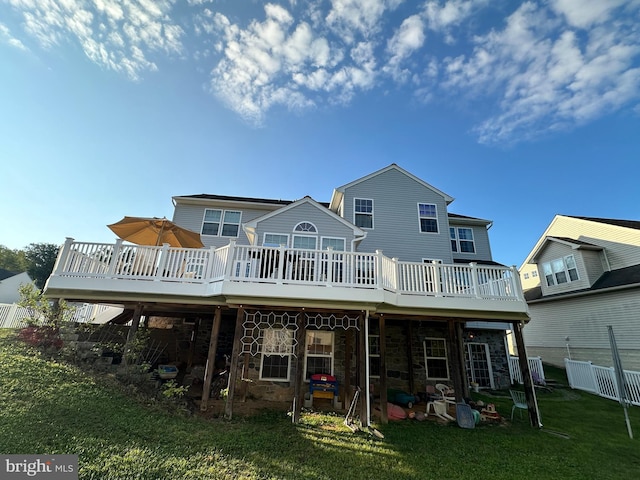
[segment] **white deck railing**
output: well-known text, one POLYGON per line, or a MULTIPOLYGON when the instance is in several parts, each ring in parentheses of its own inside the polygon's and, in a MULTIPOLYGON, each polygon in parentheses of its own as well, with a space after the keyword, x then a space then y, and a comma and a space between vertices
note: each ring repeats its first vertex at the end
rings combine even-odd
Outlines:
MULTIPOLYGON (((0 304, 0 328, 17 329, 26 327, 29 321, 33 319, 28 309, 17 304, 0 304)), ((112 311, 112 316, 117 315, 123 309, 107 305, 85 303, 81 304, 72 303, 68 305, 74 309, 73 314, 69 321, 80 323, 91 323, 102 314, 112 311)))
MULTIPOLYGON (((519 356, 509 356, 509 369, 512 383, 516 383, 523 384, 523 379, 520 367, 519 360, 519 356)), ((533 376, 534 371, 541 381, 545 381, 544 369, 541 357, 528 357, 528 365, 530 370, 533 376)))
MULTIPOLYGON (((592 362, 588 362, 565 359, 565 364, 568 380, 571 388, 583 390, 610 399, 619 401, 617 378, 613 367, 605 367, 593 365, 592 362)), ((627 387, 627 395, 632 405, 640 406, 640 372, 624 370, 624 374, 627 387)))
POLYGON ((68 239, 61 250, 52 276, 133 279, 175 282, 208 283, 223 281, 284 284, 295 284, 383 289, 400 294, 469 297, 488 299, 523 301, 516 268, 480 266, 474 263, 467 265, 448 265, 436 263, 403 262, 384 256, 382 252, 368 253, 238 245, 233 241, 225 247, 202 249, 173 248, 168 246, 144 246, 128 245, 118 241, 114 244, 84 243, 68 239))

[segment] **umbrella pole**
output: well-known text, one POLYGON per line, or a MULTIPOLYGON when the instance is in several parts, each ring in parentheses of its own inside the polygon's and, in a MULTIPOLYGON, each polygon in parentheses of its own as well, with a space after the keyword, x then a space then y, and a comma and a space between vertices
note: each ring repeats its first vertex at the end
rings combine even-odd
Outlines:
POLYGON ((158 234, 156 242, 156 246, 159 246, 161 238, 162 238, 163 231, 165 227, 166 221, 166 219, 162 219, 162 222, 160 230, 158 234))

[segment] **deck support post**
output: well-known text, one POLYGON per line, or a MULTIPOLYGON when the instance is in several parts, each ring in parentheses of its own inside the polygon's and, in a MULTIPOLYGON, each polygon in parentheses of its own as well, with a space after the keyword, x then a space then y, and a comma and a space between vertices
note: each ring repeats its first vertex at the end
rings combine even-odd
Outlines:
POLYGON ((388 424, 387 386, 386 350, 386 328, 384 315, 382 313, 379 317, 379 344, 380 366, 380 400, 381 422, 383 424, 388 424))
POLYGON ((122 366, 127 369, 128 363, 130 359, 130 351, 133 343, 136 337, 143 311, 143 307, 141 303, 137 303, 134 309, 131 326, 128 332, 127 337, 124 348, 124 352, 122 362, 122 366))
POLYGON ((413 332, 413 321, 407 319, 406 323, 407 351, 408 382, 409 386, 409 393, 413 395, 416 391, 415 388, 413 353, 413 341, 414 337, 413 332))
POLYGON ((539 419, 539 414, 530 369, 520 322, 518 321, 512 322, 514 335, 516 339, 516 343, 518 355, 519 364, 524 385, 525 394, 527 402, 530 421, 531 426, 537 428, 542 426, 539 419))
POLYGON ((357 346, 357 354, 358 376, 357 383, 361 390, 360 395, 360 426, 364 427, 368 425, 367 416, 367 404, 369 403, 370 393, 367 388, 366 373, 366 366, 367 356, 365 351, 366 337, 365 323, 367 320, 364 312, 361 312, 359 319, 359 326, 357 346))
POLYGON ((458 347, 458 360, 461 367, 460 369, 462 381, 462 399, 470 397, 469 387, 465 365, 464 346, 464 339, 463 326, 462 322, 455 322, 455 336, 458 347))
POLYGON ((353 330, 350 328, 345 331, 345 348, 344 369, 345 373, 344 380, 344 385, 342 391, 342 399, 344 408, 347 410, 352 401, 351 382, 351 375, 353 348, 353 330))
POLYGON ((206 363, 202 394, 200 406, 200 411, 206 411, 208 406, 208 401, 210 396, 210 392, 213 372, 215 368, 215 360, 217 353, 217 346, 221 321, 221 315, 222 309, 218 306, 215 312, 212 327, 209 346, 208 355, 206 363))
POLYGON ((243 335, 244 307, 240 306, 237 312, 236 322, 234 335, 234 339, 229 377, 229 384, 225 407, 225 416, 228 420, 232 418, 233 403, 240 352, 241 348, 241 339, 243 335))
POLYGON ((297 321, 297 328, 295 337, 296 341, 295 353, 296 357, 296 365, 294 391, 294 396, 292 422, 297 423, 300 418, 301 410, 304 397, 304 393, 302 391, 304 364, 305 338, 305 314, 303 310, 298 316, 297 321))
POLYGON ((452 319, 448 319, 448 331, 450 350, 450 358, 452 363, 451 368, 451 373, 456 402, 462 402, 465 389, 463 385, 463 375, 464 365, 461 360, 459 340, 461 340, 458 335, 458 328, 456 328, 456 321, 452 319))

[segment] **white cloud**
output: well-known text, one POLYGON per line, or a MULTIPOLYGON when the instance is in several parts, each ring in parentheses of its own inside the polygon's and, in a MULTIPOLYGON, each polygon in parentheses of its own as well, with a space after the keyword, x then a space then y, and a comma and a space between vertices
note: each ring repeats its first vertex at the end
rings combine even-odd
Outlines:
POLYGON ((471 101, 475 98, 486 101, 488 93, 494 94, 498 101, 496 112, 477 126, 475 130, 481 142, 489 143, 504 142, 533 138, 546 132, 575 127, 616 109, 640 97, 640 77, 638 68, 633 67, 640 54, 640 42, 632 19, 623 19, 616 22, 604 22, 597 27, 586 30, 571 28, 551 11, 532 2, 526 2, 508 18, 504 29, 476 37, 473 55, 445 59, 441 85, 448 91, 466 94, 471 101))
POLYGON ((326 17, 326 23, 331 28, 347 43, 355 43, 360 36, 365 38, 369 38, 380 32, 383 23, 382 21, 383 15, 389 11, 396 9, 403 0, 331 0, 331 9, 326 17))
POLYGON ((8 27, 1 23, 0 24, 0 43, 5 43, 20 50, 24 51, 28 51, 28 48, 18 39, 13 37, 8 27))
POLYGON ((144 71, 154 71, 158 68, 149 55, 156 52, 172 55, 179 54, 183 49, 181 41, 184 31, 170 20, 172 2, 165 0, 126 0, 122 1, 110 0, 94 0, 90 2, 78 0, 3 0, 22 15, 25 31, 37 39, 44 48, 52 48, 68 41, 77 41, 87 56, 93 61, 105 67, 125 74, 133 80, 138 80, 144 71))
MULTIPOLYGON (((477 117, 487 109, 475 109, 476 105, 490 108, 474 129, 480 141, 488 143, 516 141, 585 123, 617 109, 636 106, 640 97, 640 36, 638 32, 640 0, 529 0, 517 4, 487 0, 425 0, 421 3, 398 0, 330 0, 326 2, 302 2, 291 0, 262 4, 259 18, 240 18, 250 9, 211 0, 71 0, 2 0, 22 19, 21 28, 45 48, 57 48, 75 42, 93 62, 135 80, 158 69, 159 57, 185 58, 186 45, 190 45, 189 57, 197 62, 196 71, 209 75, 210 91, 235 112, 259 125, 276 105, 297 112, 326 104, 348 104, 355 96, 379 86, 413 88, 416 97, 426 101, 448 101, 467 107, 477 117), (514 9, 503 19, 505 9, 514 9), (222 14, 227 8, 235 14, 222 14)), ((0 42, 27 49, 15 32, 0 24, 0 42)))
POLYGON ((349 101, 357 91, 371 88, 375 81, 376 73, 376 63, 372 44, 362 41, 347 48, 332 46, 327 38, 317 33, 310 24, 304 21, 295 22, 293 17, 284 7, 268 4, 265 8, 265 19, 261 22, 254 20, 244 29, 232 23, 222 14, 215 14, 213 22, 223 35, 222 58, 212 70, 211 91, 232 109, 254 124, 260 124, 268 110, 277 105, 281 105, 291 110, 298 111, 314 107, 325 96, 329 103, 343 103, 349 101))
POLYGON ((628 2, 626 0, 551 0, 550 4, 554 11, 563 15, 566 19, 570 26, 581 28, 587 28, 594 24, 608 21, 613 10, 628 2))
POLYGON ((400 27, 393 36, 387 43, 387 50, 391 56, 387 64, 382 70, 390 74, 397 81, 404 82, 411 74, 411 70, 407 68, 402 69, 401 65, 412 53, 422 47, 425 41, 424 25, 423 21, 419 15, 412 15, 403 21, 400 27))

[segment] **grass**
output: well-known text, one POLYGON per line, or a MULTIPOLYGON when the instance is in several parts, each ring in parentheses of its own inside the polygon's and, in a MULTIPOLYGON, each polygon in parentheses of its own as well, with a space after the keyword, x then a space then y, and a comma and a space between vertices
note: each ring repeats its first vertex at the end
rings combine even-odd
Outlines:
MULTIPOLYGON (((560 479, 612 479, 635 478, 640 467, 640 450, 637 439, 629 440, 622 409, 616 402, 564 388, 537 394, 545 428, 533 429, 516 414, 513 424, 480 426, 472 430, 430 422, 405 421, 376 426, 386 437, 381 440, 364 433, 353 433, 342 425, 343 417, 324 414, 304 414, 300 424, 292 425, 288 416, 281 413, 266 413, 248 419, 206 420, 199 417, 173 414, 128 395, 102 379, 87 374, 73 366, 44 359, 35 351, 13 340, 6 331, 0 333, 0 453, 78 454, 81 479, 366 479, 560 479)), ((506 396, 474 396, 493 403, 503 416, 509 417, 512 403, 506 396)), ((630 413, 634 433, 640 437, 640 409, 632 406, 630 413)), ((548 369, 547 374, 566 382, 561 370, 548 369)))

